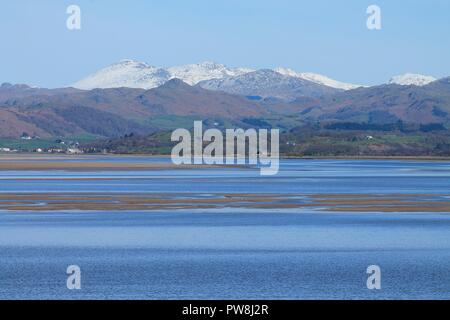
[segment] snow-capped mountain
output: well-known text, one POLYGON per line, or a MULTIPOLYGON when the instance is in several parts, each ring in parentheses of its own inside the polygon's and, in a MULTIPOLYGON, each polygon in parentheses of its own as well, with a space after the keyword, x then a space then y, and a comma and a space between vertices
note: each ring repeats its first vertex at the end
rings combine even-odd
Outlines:
POLYGON ((282 74, 273 70, 267 69, 264 69, 232 77, 228 77, 220 79, 214 79, 201 82, 197 85, 207 90, 223 91, 228 93, 249 96, 259 96, 263 98, 271 97, 288 100, 294 100, 297 98, 306 96, 313 97, 317 97, 338 92, 341 90, 319 84, 306 80, 300 78, 282 74))
POLYGON ((157 87, 168 81, 171 77, 170 73, 165 69, 154 67, 142 62, 131 60, 123 60, 119 62, 102 69, 99 71, 74 84, 73 87, 80 89, 89 90, 96 88, 114 88, 123 87, 149 89, 157 87))
POLYGON ((255 70, 244 68, 229 68, 222 64, 207 61, 202 63, 196 64, 191 64, 182 66, 172 67, 167 69, 170 74, 172 78, 178 78, 191 85, 194 85, 202 81, 214 79, 221 79, 227 77, 231 77, 241 75, 255 70))
MULTIPOLYGON (((333 89, 344 90, 349 90, 364 86, 337 81, 326 76, 314 73, 302 73, 286 68, 275 68, 271 74, 265 69, 256 71, 249 68, 230 68, 222 64, 207 61, 201 63, 165 68, 155 67, 143 62, 132 60, 122 60, 103 69, 79 81, 72 86, 79 89, 89 90, 97 88, 114 88, 123 87, 149 89, 159 87, 171 79, 178 78, 190 85, 195 85, 202 83, 202 87, 210 89, 217 87, 224 91, 259 92, 258 87, 274 88, 278 86, 285 88, 287 83, 292 83, 292 78, 304 81, 303 85, 315 84, 333 89), (237 85, 252 86, 253 90, 237 89, 237 85), (267 81, 281 81, 281 83, 267 83, 267 81), (278 77, 272 73, 274 73, 288 78, 278 77), (250 81, 256 81, 251 85, 250 81), (241 77, 252 74, 248 77, 241 77), (239 81, 244 82, 239 85, 239 81)), ((430 76, 409 73, 393 77, 388 84, 424 86, 438 79, 430 76)))
POLYGON ((279 67, 280 68, 273 69, 277 72, 281 74, 306 80, 319 84, 327 86, 338 89, 347 90, 355 89, 359 87, 363 87, 362 85, 358 85, 341 82, 319 74, 313 73, 300 73, 295 71, 291 69, 279 67))
POLYGON ((423 75, 419 74, 406 73, 406 74, 396 76, 391 78, 388 84, 408 85, 423 86, 428 84, 437 80, 437 79, 432 76, 423 75))
POLYGON ((96 88, 112 88, 125 87, 134 88, 151 89, 159 86, 174 78, 178 78, 191 85, 194 85, 201 81, 235 76, 254 71, 250 69, 240 68, 229 68, 224 65, 212 62, 206 62, 168 68, 169 69, 154 67, 142 62, 131 60, 123 60, 118 63, 114 64, 103 69, 74 84, 75 88, 88 90, 96 88))

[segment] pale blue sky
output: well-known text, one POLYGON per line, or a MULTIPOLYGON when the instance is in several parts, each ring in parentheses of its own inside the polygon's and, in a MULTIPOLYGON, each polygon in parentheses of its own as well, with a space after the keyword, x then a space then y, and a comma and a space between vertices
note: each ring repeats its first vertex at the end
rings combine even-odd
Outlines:
POLYGON ((450 0, 347 0, 343 1, 329 0, 130 0, 0 0, 0 82, 25 83, 47 87, 55 87, 69 85, 100 68, 125 58, 141 60, 157 66, 170 66, 211 60, 235 67, 269 68, 283 66, 300 71, 321 73, 342 81, 365 84, 378 84, 386 81, 393 75, 409 72, 428 74, 438 77, 450 76, 450 0), (366 8, 372 4, 377 4, 382 8, 383 30, 370 32, 366 27, 366 8), (71 4, 78 4, 82 11, 82 31, 70 31, 66 29, 66 7, 71 4))

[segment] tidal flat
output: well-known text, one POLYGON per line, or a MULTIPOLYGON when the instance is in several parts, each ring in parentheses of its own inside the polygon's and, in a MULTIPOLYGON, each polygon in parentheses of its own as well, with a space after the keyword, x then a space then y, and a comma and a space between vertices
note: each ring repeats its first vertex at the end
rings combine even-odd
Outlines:
POLYGON ((271 177, 261 177, 258 168, 202 166, 173 168, 169 158, 138 156, 104 156, 0 155, 0 188, 0 299, 391 299, 450 299, 450 161, 317 159, 281 159, 279 174, 271 177), (82 290, 72 291, 66 288, 66 270, 68 265, 79 265, 82 271, 82 290), (368 290, 366 268, 375 264, 382 269, 382 290, 368 290))
POLYGON ((133 211, 173 210, 182 209, 217 209, 230 208, 251 209, 255 208, 264 209, 303 209, 307 208, 314 211, 363 212, 450 212, 450 195, 431 195, 421 194, 407 195, 403 194, 377 195, 368 195, 364 196, 360 194, 334 195, 316 194, 312 195, 304 194, 285 194, 281 195, 267 194, 211 194, 207 195, 191 193, 179 194, 166 193, 160 194, 156 193, 148 194, 115 194, 87 193, 67 194, 28 193, 18 195, 0 194, 0 210, 15 211, 65 211, 69 210, 90 211, 114 211, 118 210, 133 211))

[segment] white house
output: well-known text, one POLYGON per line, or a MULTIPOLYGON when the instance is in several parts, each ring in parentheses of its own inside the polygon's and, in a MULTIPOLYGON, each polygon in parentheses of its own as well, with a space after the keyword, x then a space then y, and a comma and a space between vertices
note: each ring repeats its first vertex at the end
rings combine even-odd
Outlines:
POLYGON ((79 154, 83 153, 83 151, 77 148, 68 148, 67 151, 68 154, 79 154))

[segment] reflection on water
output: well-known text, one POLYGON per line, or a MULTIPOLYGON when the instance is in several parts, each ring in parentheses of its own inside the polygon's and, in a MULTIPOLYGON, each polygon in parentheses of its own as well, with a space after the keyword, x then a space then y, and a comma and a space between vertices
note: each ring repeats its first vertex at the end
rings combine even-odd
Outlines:
MULTIPOLYGON (((325 212, 311 208, 224 208, 139 211, 47 211, 40 212, 0 211, 0 299, 16 298, 67 299, 91 298, 132 299, 346 299, 425 298, 450 299, 450 214, 443 212, 383 212, 325 212), (366 287, 366 267, 374 263, 382 268, 382 291, 369 291, 366 287), (66 267, 75 264, 82 268, 82 290, 76 292, 66 289, 66 267)), ((450 195, 450 164, 446 162, 313 160, 284 160, 280 174, 274 177, 260 177, 257 170, 222 169, 128 172, 74 172, 54 171, 22 172, 0 171, 0 195, 32 193, 150 193, 165 193, 188 198, 190 193, 207 197, 217 193, 288 194, 319 194, 414 195, 419 194, 444 199, 450 195)), ((132 157, 116 157, 109 161, 155 161, 154 158, 132 157)))

